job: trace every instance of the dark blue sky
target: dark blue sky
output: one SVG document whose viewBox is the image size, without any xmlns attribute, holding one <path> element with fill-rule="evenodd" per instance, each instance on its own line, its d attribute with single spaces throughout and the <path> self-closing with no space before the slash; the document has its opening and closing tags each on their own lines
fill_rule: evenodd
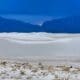
<svg viewBox="0 0 80 80">
<path fill-rule="evenodd" d="M 78 14 L 80 11 L 79 12 L 80 8 L 80 5 L 79 7 L 80 1 L 80 0 L 0 0 L 0 14 L 23 14 L 36 15 L 40 15 L 44 16 L 42 15 L 53 16 L 59 16 L 62 15 L 60 16 L 71 15 Z"/>
</svg>

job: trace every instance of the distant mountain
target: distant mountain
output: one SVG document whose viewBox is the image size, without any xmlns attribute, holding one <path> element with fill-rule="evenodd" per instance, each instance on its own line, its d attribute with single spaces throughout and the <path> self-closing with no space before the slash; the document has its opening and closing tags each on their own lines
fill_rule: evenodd
<svg viewBox="0 0 80 80">
<path fill-rule="evenodd" d="M 67 17 L 60 19 L 56 19 L 49 21 L 44 22 L 42 26 L 46 32 L 59 33 L 80 33 L 80 16 L 70 16 L 72 17 Z"/>
<path fill-rule="evenodd" d="M 49 21 L 44 22 L 42 26 L 36 25 L 35 25 L 28 23 L 16 20 L 3 18 L 4 17 L 0 17 L 0 32 L 44 32 L 59 33 L 80 33 L 80 16 L 70 16 L 72 17 L 68 17 L 57 19 L 56 19 Z"/>
<path fill-rule="evenodd" d="M 8 19 L 6 19 L 2 17 L 0 17 L 0 32 L 41 32 L 42 30 L 42 28 L 38 25 L 34 25 L 20 21 L 16 20 Z"/>
</svg>

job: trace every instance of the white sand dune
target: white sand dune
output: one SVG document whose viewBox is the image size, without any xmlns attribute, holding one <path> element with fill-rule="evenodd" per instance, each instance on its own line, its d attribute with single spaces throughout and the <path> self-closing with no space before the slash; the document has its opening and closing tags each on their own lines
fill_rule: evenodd
<svg viewBox="0 0 80 80">
<path fill-rule="evenodd" d="M 42 33 L 0 33 L 0 80 L 80 80 L 80 34 L 60 34 Z M 41 62 L 41 64 L 38 63 Z M 8 58 L 5 58 L 6 57 Z"/>
<path fill-rule="evenodd" d="M 59 34 L 43 33 L 0 33 L 0 56 L 12 56 L 17 57 L 17 56 L 21 57 L 32 56 L 46 56 L 50 57 L 59 56 L 80 56 L 80 34 Z"/>
</svg>

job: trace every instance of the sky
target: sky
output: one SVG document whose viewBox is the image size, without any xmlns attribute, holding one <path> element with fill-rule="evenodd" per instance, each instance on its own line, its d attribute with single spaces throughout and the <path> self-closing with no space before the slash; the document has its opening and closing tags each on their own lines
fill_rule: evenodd
<svg viewBox="0 0 80 80">
<path fill-rule="evenodd" d="M 18 14 L 23 15 L 28 15 L 35 16 L 33 15 L 42 16 L 49 16 L 56 17 L 60 16 L 58 17 L 62 16 L 63 18 L 63 16 L 76 15 L 80 13 L 80 0 L 0 0 L 0 14 L 6 14 L 4 15 L 9 14 L 16 14 L 20 15 Z"/>
</svg>

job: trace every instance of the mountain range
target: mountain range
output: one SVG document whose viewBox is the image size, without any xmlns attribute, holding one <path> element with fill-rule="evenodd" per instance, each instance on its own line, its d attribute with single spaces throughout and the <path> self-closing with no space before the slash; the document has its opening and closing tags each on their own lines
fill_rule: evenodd
<svg viewBox="0 0 80 80">
<path fill-rule="evenodd" d="M 35 25 L 28 23 L 16 20 L 3 18 L 4 17 L 0 17 L 0 32 L 43 32 L 58 33 L 80 33 L 80 16 L 71 16 L 69 17 L 62 18 L 56 19 L 52 19 L 54 20 L 44 22 L 41 26 L 37 25 Z"/>
<path fill-rule="evenodd" d="M 32 25 L 32 24 L 20 21 L 11 19 L 6 19 L 2 17 L 0 17 L 0 32 L 37 32 L 42 31 L 40 26 L 36 25 Z"/>
<path fill-rule="evenodd" d="M 71 16 L 69 17 L 62 18 L 56 19 L 52 19 L 54 20 L 44 22 L 42 26 L 46 32 L 59 33 L 80 33 L 80 16 Z"/>
</svg>

